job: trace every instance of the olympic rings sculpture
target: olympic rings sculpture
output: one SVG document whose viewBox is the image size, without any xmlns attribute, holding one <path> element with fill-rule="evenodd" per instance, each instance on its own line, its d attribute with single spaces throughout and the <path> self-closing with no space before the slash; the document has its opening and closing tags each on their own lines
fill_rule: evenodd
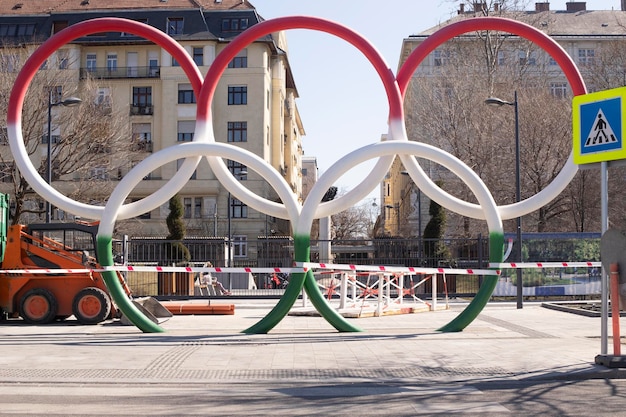
<svg viewBox="0 0 626 417">
<path fill-rule="evenodd" d="M 138 22 L 117 18 L 101 18 L 80 22 L 59 32 L 40 45 L 29 58 L 18 75 L 10 97 L 7 118 L 9 142 L 16 164 L 34 190 L 47 200 L 66 211 L 89 218 L 100 220 L 98 235 L 98 260 L 104 267 L 114 265 L 111 248 L 115 220 L 137 216 L 164 204 L 184 186 L 202 158 L 206 157 L 217 178 L 232 195 L 257 210 L 273 216 L 290 220 L 294 228 L 295 261 L 309 262 L 311 225 L 314 219 L 331 215 L 351 207 L 367 195 L 381 182 L 388 171 L 395 155 L 399 155 L 411 178 L 426 195 L 443 206 L 466 216 L 485 219 L 490 230 L 490 262 L 501 262 L 504 244 L 502 219 L 517 217 L 535 210 L 558 195 L 573 177 L 577 169 L 570 156 L 564 168 L 550 186 L 527 200 L 507 206 L 497 206 L 485 184 L 469 167 L 455 157 L 436 147 L 408 140 L 404 121 L 403 96 L 413 73 L 422 60 L 440 44 L 458 35 L 475 30 L 498 30 L 512 33 L 533 41 L 552 56 L 565 73 L 575 95 L 584 94 L 586 90 L 583 80 L 573 61 L 556 42 L 535 28 L 513 20 L 489 17 L 469 19 L 446 26 L 425 40 L 409 57 L 396 76 L 373 46 L 365 39 L 350 29 L 337 23 L 314 17 L 298 16 L 273 19 L 256 24 L 240 34 L 218 54 L 204 80 L 191 58 L 179 44 L 159 30 Z M 21 115 L 26 92 L 36 72 L 50 55 L 64 45 L 80 37 L 104 31 L 120 31 L 140 36 L 162 47 L 176 59 L 189 79 L 198 99 L 194 139 L 192 143 L 178 144 L 154 153 L 133 168 L 117 185 L 105 207 L 89 205 L 67 198 L 42 179 L 28 157 L 22 136 Z M 373 66 L 381 79 L 389 101 L 389 124 L 388 141 L 359 148 L 337 161 L 313 186 L 304 204 L 300 204 L 284 179 L 266 162 L 252 153 L 228 144 L 216 143 L 213 133 L 210 107 L 217 85 L 230 60 L 242 49 L 262 36 L 286 29 L 307 29 L 325 32 L 345 40 L 361 51 Z M 316 285 L 312 271 L 294 274 L 283 296 L 276 305 L 264 318 L 244 332 L 249 333 L 267 333 L 286 315 L 304 287 L 314 305 L 326 320 L 339 331 L 360 331 L 331 308 Z M 429 159 L 447 168 L 461 178 L 475 195 L 480 204 L 470 204 L 444 192 L 429 179 L 416 160 L 415 156 Z M 186 158 L 182 168 L 158 191 L 134 203 L 122 203 L 145 175 L 162 165 L 179 158 Z M 251 192 L 232 176 L 222 158 L 238 161 L 254 170 L 275 188 L 283 203 L 272 202 Z M 162 332 L 162 328 L 145 317 L 126 296 L 114 271 L 105 271 L 103 275 L 112 297 L 122 312 L 143 332 Z M 327 189 L 348 169 L 371 158 L 379 158 L 368 177 L 346 194 L 329 202 L 319 203 Z M 497 276 L 487 276 L 471 304 L 440 331 L 461 331 L 478 315 L 489 299 L 497 282 Z"/>
</svg>

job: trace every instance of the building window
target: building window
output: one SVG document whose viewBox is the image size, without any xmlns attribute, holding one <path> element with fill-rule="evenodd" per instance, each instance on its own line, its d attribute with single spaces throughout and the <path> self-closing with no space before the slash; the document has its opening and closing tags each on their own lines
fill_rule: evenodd
<svg viewBox="0 0 626 417">
<path fill-rule="evenodd" d="M 536 60 L 535 56 L 532 52 L 528 51 L 523 51 L 519 50 L 518 53 L 519 65 L 522 66 L 535 66 L 536 64 Z"/>
<path fill-rule="evenodd" d="M 178 121 L 178 131 L 177 142 L 189 142 L 193 140 L 195 127 L 195 121 L 190 120 L 188 121 Z"/>
<path fill-rule="evenodd" d="M 13 164 L 11 163 L 0 163 L 0 182 L 6 183 L 10 183 L 13 182 Z"/>
<path fill-rule="evenodd" d="M 103 88 L 98 88 L 96 92 L 96 96 L 94 102 L 99 109 L 103 114 L 110 114 L 112 107 L 112 102 L 110 88 L 105 87 Z"/>
<path fill-rule="evenodd" d="M 247 180 L 247 166 L 235 161 L 231 160 L 227 160 L 227 166 L 229 170 L 236 179 L 241 180 Z"/>
<path fill-rule="evenodd" d="M 506 65 L 506 55 L 504 51 L 498 51 L 497 56 L 497 64 L 498 66 L 502 66 Z"/>
<path fill-rule="evenodd" d="M 231 197 L 231 218 L 247 218 L 248 216 L 248 207 L 244 203 L 239 200 L 235 198 Z"/>
<path fill-rule="evenodd" d="M 60 135 L 51 134 L 51 139 L 52 139 L 51 143 L 54 144 L 60 143 Z M 48 142 L 48 138 L 47 134 L 44 134 L 42 137 L 42 144 L 47 144 Z"/>
<path fill-rule="evenodd" d="M 137 151 L 144 152 L 152 152 L 151 127 L 151 123 L 132 123 L 132 148 Z"/>
<path fill-rule="evenodd" d="M 104 88 L 98 88 L 96 95 L 95 104 L 99 105 L 100 106 L 111 106 L 111 99 L 110 88 L 106 87 L 102 87 Z"/>
<path fill-rule="evenodd" d="M 228 86 L 228 105 L 243 105 L 247 104 L 247 86 Z"/>
<path fill-rule="evenodd" d="M 196 99 L 195 94 L 192 88 L 191 84 L 178 84 L 178 104 L 191 104 L 196 103 Z"/>
<path fill-rule="evenodd" d="M 561 99 L 567 97 L 568 92 L 568 88 L 567 83 L 561 82 L 554 82 L 550 84 L 550 92 L 553 97 Z"/>
<path fill-rule="evenodd" d="M 107 167 L 103 166 L 97 166 L 90 169 L 90 178 L 91 180 L 104 181 L 109 179 L 108 173 L 107 171 Z"/>
<path fill-rule="evenodd" d="M 228 122 L 228 135 L 227 142 L 247 142 L 247 122 Z"/>
<path fill-rule="evenodd" d="M 97 55 L 94 53 L 90 53 L 86 55 L 86 67 L 87 71 L 92 72 L 96 70 L 97 62 Z"/>
<path fill-rule="evenodd" d="M 0 27 L 0 37 L 19 37 L 32 36 L 35 31 L 35 24 L 2 24 Z"/>
<path fill-rule="evenodd" d="M 53 24 L 53 34 L 55 34 L 69 26 L 69 22 L 67 21 L 54 21 Z"/>
<path fill-rule="evenodd" d="M 107 69 L 110 73 L 117 70 L 117 54 L 113 53 L 108 53 L 107 56 Z"/>
<path fill-rule="evenodd" d="M 156 58 L 149 58 L 149 73 L 150 77 L 156 77 L 159 75 L 160 69 L 159 71 L 158 59 Z"/>
<path fill-rule="evenodd" d="M 167 34 L 170 35 L 179 35 L 183 34 L 184 19 L 182 18 L 168 18 L 167 21 Z"/>
<path fill-rule="evenodd" d="M 223 18 L 222 21 L 222 31 L 238 31 L 247 29 L 248 25 L 248 18 Z"/>
<path fill-rule="evenodd" d="M 229 62 L 228 67 L 229 68 L 247 68 L 247 49 L 243 49 Z"/>
<path fill-rule="evenodd" d="M 449 51 L 446 51 L 436 50 L 433 52 L 434 58 L 434 66 L 443 66 L 448 65 L 449 61 L 450 54 Z"/>
<path fill-rule="evenodd" d="M 184 218 L 191 219 L 200 219 L 204 216 L 202 216 L 203 197 L 187 197 L 183 199 L 184 213 Z"/>
<path fill-rule="evenodd" d="M 140 107 L 144 107 L 152 105 L 151 87 L 133 87 L 133 106 Z"/>
<path fill-rule="evenodd" d="M 595 62 L 595 50 L 593 49 L 579 49 L 578 52 L 578 63 L 581 65 L 593 65 Z"/>
<path fill-rule="evenodd" d="M 203 199 L 198 197 L 196 197 L 195 199 L 194 197 L 193 213 L 193 217 L 196 218 L 202 218 L 202 205 Z"/>
<path fill-rule="evenodd" d="M 14 55 L 4 55 L 0 57 L 1 60 L 0 63 L 2 73 L 3 72 L 10 73 L 16 72 L 20 69 L 19 62 L 19 58 Z"/>
<path fill-rule="evenodd" d="M 53 103 L 57 103 L 61 101 L 63 97 L 63 86 L 58 85 L 53 87 L 52 88 L 52 96 L 51 98 Z"/>
<path fill-rule="evenodd" d="M 70 68 L 69 67 L 69 51 L 67 50 L 59 50 L 58 53 L 57 57 L 58 61 L 58 68 L 62 70 Z"/>
<path fill-rule="evenodd" d="M 193 60 L 195 64 L 199 66 L 203 66 L 204 64 L 203 58 L 204 56 L 202 47 L 193 47 L 192 54 L 193 52 Z"/>
<path fill-rule="evenodd" d="M 244 235 L 236 235 L 232 236 L 233 244 L 233 257 L 239 257 L 239 258 L 247 256 L 247 237 Z"/>
</svg>

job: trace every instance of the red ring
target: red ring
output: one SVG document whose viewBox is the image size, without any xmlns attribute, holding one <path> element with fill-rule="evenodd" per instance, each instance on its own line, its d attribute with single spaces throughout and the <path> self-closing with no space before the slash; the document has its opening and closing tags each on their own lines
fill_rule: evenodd
<svg viewBox="0 0 626 417">
<path fill-rule="evenodd" d="M 403 96 L 414 72 L 423 60 L 437 47 L 456 36 L 469 32 L 481 30 L 496 30 L 505 31 L 522 37 L 535 43 L 552 57 L 563 71 L 571 86 L 574 95 L 581 95 L 587 92 L 583 78 L 574 62 L 564 49 L 550 37 L 539 30 L 524 23 L 509 19 L 493 17 L 482 17 L 464 20 L 451 24 L 440 29 L 425 39 L 410 55 L 400 69 L 397 75 L 397 81 Z"/>
<path fill-rule="evenodd" d="M 374 67 L 382 81 L 388 98 L 390 111 L 389 115 L 390 119 L 399 119 L 403 117 L 402 99 L 393 73 L 380 54 L 370 42 L 349 28 L 334 22 L 314 17 L 304 16 L 291 16 L 264 21 L 252 26 L 232 40 L 218 55 L 211 66 L 208 72 L 198 100 L 197 115 L 197 120 L 210 120 L 210 105 L 218 83 L 229 62 L 245 47 L 260 37 L 279 31 L 289 29 L 307 29 L 325 32 L 339 37 L 347 41 L 361 51 Z"/>
</svg>

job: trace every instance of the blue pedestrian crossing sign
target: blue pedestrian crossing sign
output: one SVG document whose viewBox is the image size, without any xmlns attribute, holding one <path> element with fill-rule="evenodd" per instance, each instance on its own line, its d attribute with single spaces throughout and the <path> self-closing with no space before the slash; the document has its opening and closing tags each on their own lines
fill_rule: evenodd
<svg viewBox="0 0 626 417">
<path fill-rule="evenodd" d="M 626 86 L 615 89 L 607 90 L 574 97 L 572 110 L 573 126 L 573 159 L 575 163 L 580 165 L 622 159 L 626 159 L 626 148 L 624 144 L 624 130 L 626 123 L 624 116 L 624 98 L 626 94 Z"/>
</svg>

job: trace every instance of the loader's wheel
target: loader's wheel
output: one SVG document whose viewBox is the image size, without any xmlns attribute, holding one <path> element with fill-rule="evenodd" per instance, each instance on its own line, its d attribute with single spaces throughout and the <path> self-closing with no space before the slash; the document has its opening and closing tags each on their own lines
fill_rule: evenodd
<svg viewBox="0 0 626 417">
<path fill-rule="evenodd" d="M 21 300 L 20 307 L 20 316 L 27 322 L 33 324 L 45 324 L 54 321 L 57 314 L 58 306 L 57 300 L 51 292 L 44 288 L 35 288 L 28 291 Z"/>
<path fill-rule="evenodd" d="M 111 311 L 111 302 L 107 294 L 101 289 L 94 287 L 89 287 L 82 290 L 74 297 L 72 309 L 73 313 L 79 322 L 83 324 L 96 324 L 101 322 L 109 316 Z"/>
</svg>

